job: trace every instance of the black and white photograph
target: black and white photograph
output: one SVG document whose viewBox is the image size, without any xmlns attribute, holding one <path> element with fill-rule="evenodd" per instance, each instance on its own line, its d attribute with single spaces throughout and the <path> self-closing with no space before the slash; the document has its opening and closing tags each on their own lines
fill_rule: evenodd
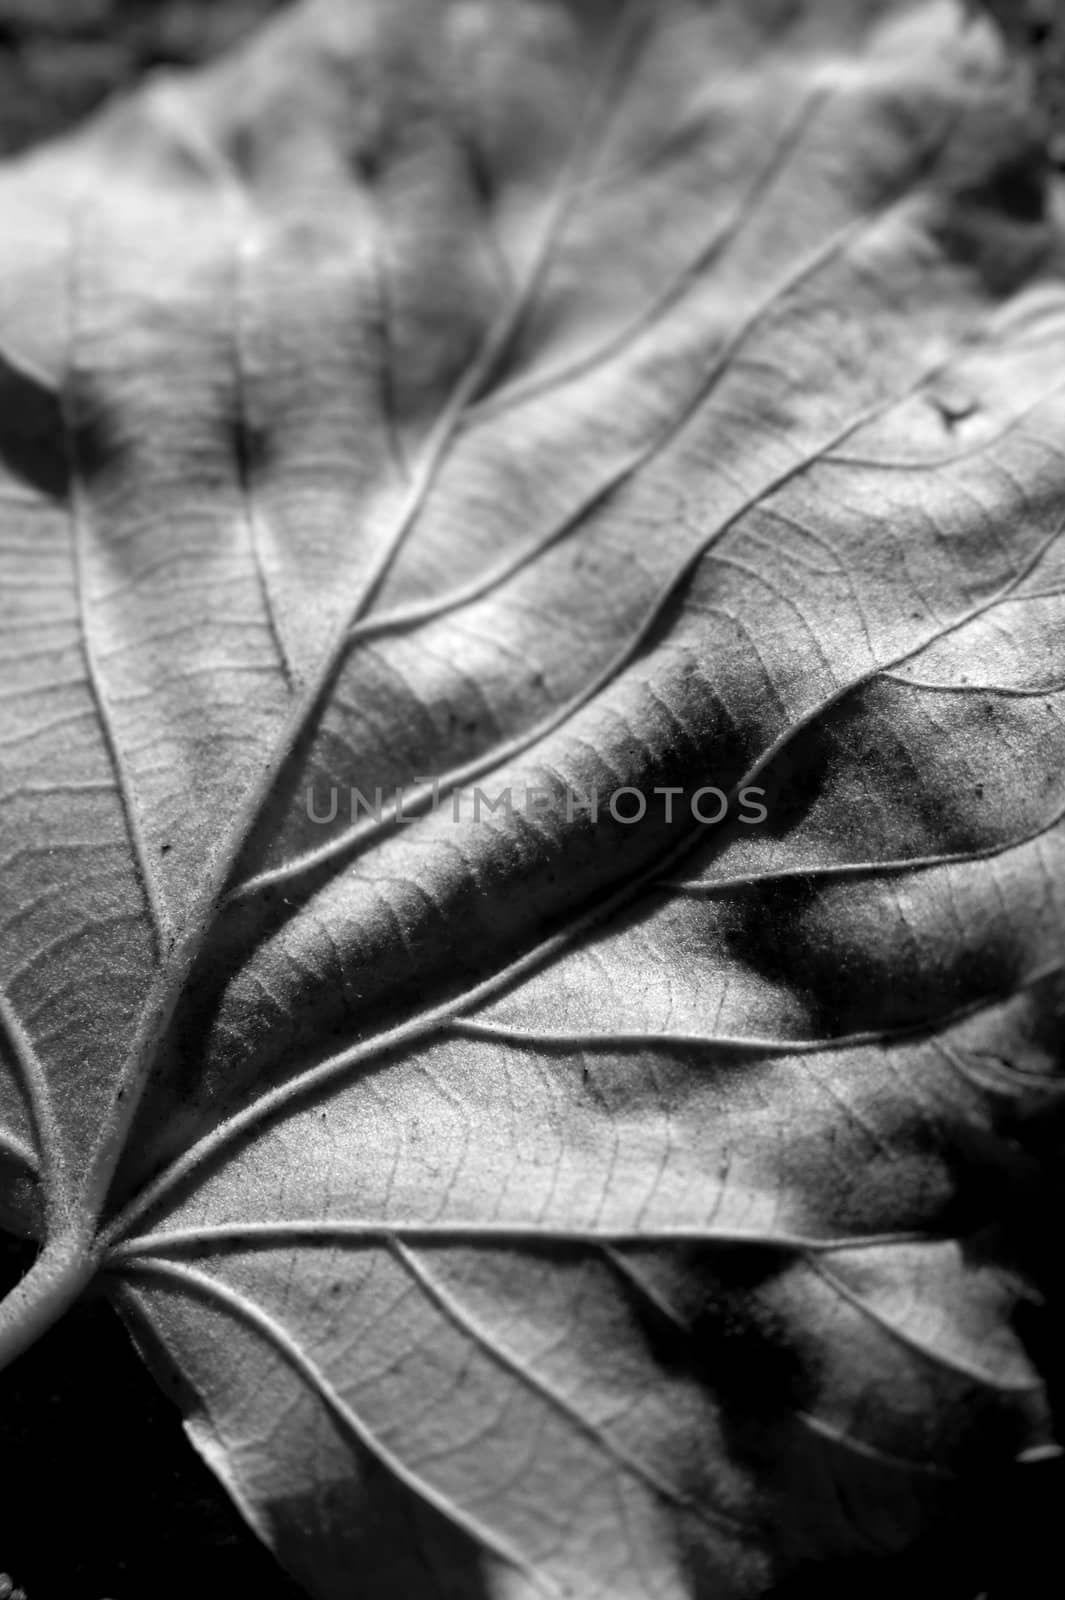
<svg viewBox="0 0 1065 1600">
<path fill-rule="evenodd" d="M 0 1600 L 1047 1600 L 1062 1593 L 1065 1482 L 1065 0 L 0 0 Z"/>
</svg>

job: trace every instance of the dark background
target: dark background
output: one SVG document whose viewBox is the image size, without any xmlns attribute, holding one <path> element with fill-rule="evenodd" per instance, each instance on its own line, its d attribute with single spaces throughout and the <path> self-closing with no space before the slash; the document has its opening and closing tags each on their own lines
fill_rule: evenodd
<svg viewBox="0 0 1065 1600">
<path fill-rule="evenodd" d="M 0 1574 L 9 1573 L 30 1600 L 297 1600 L 301 1592 L 284 1578 L 184 1439 L 178 1413 L 147 1373 L 111 1307 L 99 1300 L 82 1304 L 0 1380 Z M 0 0 L 0 156 L 71 127 L 111 93 L 156 66 L 192 64 L 228 46 L 279 5 L 281 0 Z M 822 1572 L 788 1586 L 791 1600 L 1047 1600 L 1060 1592 L 1062 1565 L 1057 1527 L 1065 1506 L 1061 1469 L 1027 1469 L 992 1498 L 967 1532 L 965 1570 L 941 1570 L 931 1584 L 890 1563 L 833 1574 Z M 1034 48 L 1041 96 L 1056 133 L 1056 152 L 1065 166 L 1065 0 L 984 0 L 1021 44 Z M 28 1265 L 29 1251 L 0 1239 L 0 1294 L 12 1286 Z M 1047 1260 L 1062 1255 L 1057 1241 L 1063 1194 L 1046 1196 Z M 1065 1316 L 1051 1314 L 1035 1337 L 1058 1353 L 1065 1347 Z"/>
<path fill-rule="evenodd" d="M 191 64 L 219 51 L 252 29 L 262 17 L 280 8 L 281 0 L 0 0 L 0 153 L 8 153 L 75 123 L 115 89 L 136 79 L 154 66 Z"/>
</svg>

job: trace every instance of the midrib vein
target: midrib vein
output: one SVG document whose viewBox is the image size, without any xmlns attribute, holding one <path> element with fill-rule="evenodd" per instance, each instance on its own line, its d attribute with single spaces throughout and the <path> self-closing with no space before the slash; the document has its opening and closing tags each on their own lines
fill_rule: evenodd
<svg viewBox="0 0 1065 1600">
<path fill-rule="evenodd" d="M 87 1171 L 83 1203 L 97 1219 L 105 1208 L 109 1185 L 150 1076 L 157 1053 L 190 976 L 216 922 L 225 891 L 285 769 L 306 732 L 312 726 L 344 660 L 351 631 L 369 611 L 425 505 L 447 456 L 448 449 L 470 406 L 481 396 L 525 321 L 555 253 L 597 139 L 612 112 L 630 60 L 637 6 L 630 5 L 619 23 L 614 42 L 600 72 L 598 91 L 592 94 L 570 156 L 559 175 L 554 203 L 524 280 L 512 304 L 505 309 L 445 405 L 390 536 L 339 627 L 315 675 L 300 694 L 261 773 L 239 810 L 234 827 L 216 854 L 178 937 L 170 936 L 171 954 L 149 991 L 137 1033 L 116 1087 L 113 1113 L 103 1127 Z"/>
</svg>

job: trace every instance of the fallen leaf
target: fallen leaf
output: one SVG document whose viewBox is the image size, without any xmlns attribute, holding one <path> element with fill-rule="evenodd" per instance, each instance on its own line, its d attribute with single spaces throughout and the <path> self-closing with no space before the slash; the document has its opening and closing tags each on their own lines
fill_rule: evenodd
<svg viewBox="0 0 1065 1600">
<path fill-rule="evenodd" d="M 1061 206 L 1005 45 L 960 5 L 688 0 L 317 0 L 201 75 L 163 78 L 0 175 L 0 1191 L 6 1228 L 41 1243 L 36 1265 L 0 1309 L 0 1365 L 13 1359 L 98 1279 L 186 1413 L 189 1435 L 282 1563 L 320 1600 L 755 1597 L 805 1572 L 932 1549 L 1012 1464 L 1055 1452 L 1049 1379 L 1026 1331 L 1043 1289 L 1041 1196 L 1061 1142 L 1065 320 Z"/>
</svg>

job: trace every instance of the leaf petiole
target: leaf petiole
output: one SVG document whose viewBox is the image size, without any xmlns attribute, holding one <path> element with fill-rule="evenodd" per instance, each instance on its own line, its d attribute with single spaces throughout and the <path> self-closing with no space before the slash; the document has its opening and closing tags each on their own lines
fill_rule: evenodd
<svg viewBox="0 0 1065 1600">
<path fill-rule="evenodd" d="M 0 1304 L 0 1372 L 8 1366 L 55 1324 L 81 1295 L 94 1276 L 97 1268 L 97 1254 L 79 1231 L 58 1236 L 45 1246 L 30 1270 Z"/>
</svg>

